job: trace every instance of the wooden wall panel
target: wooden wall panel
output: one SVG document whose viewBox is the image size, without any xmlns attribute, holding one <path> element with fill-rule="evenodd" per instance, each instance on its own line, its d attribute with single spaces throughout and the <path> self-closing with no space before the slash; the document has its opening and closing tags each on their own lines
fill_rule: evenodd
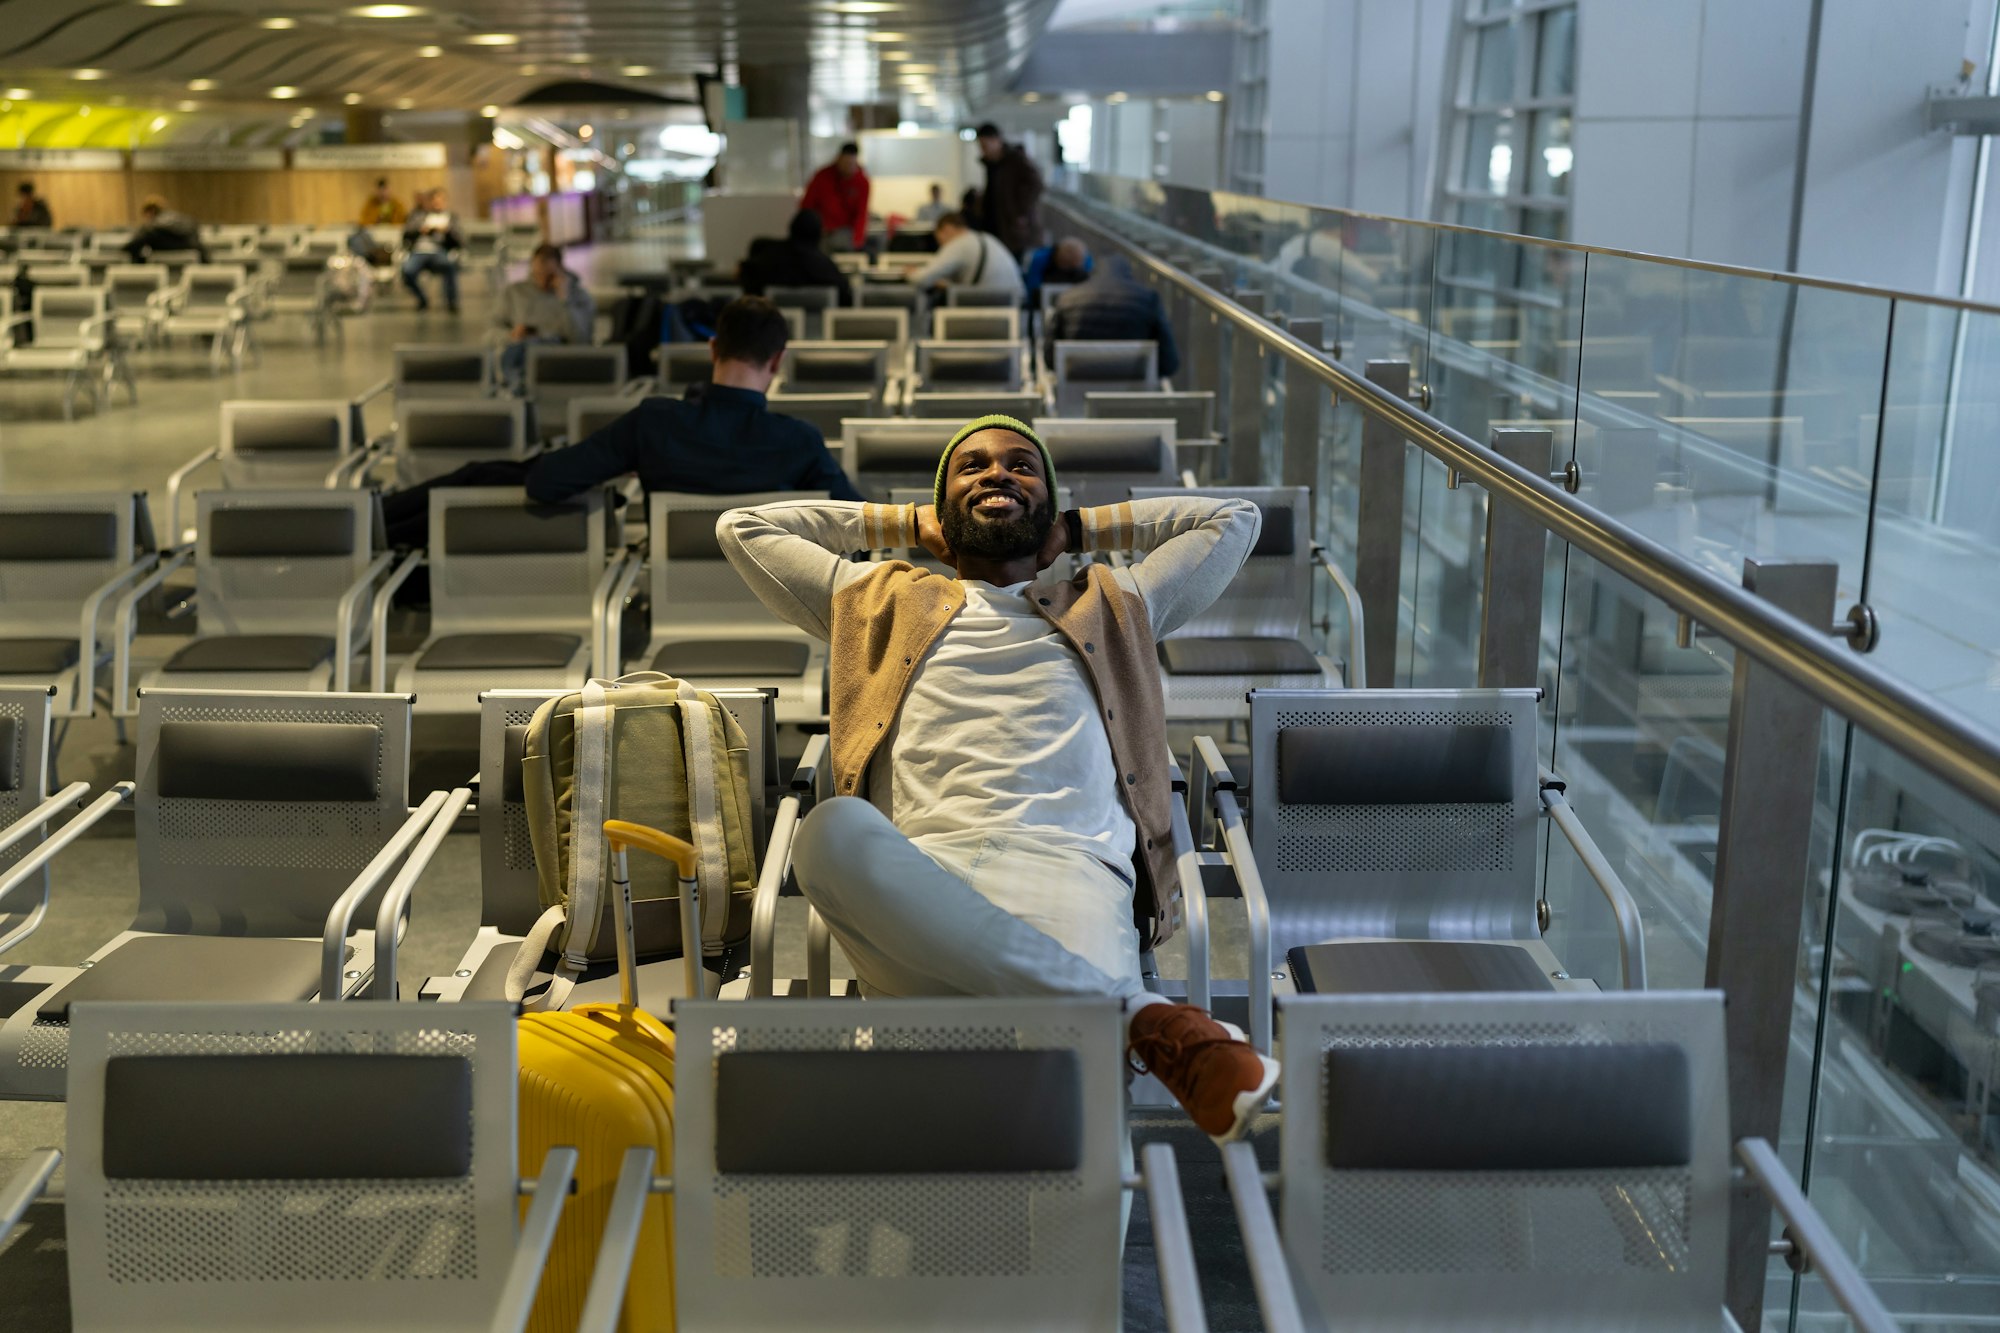
<svg viewBox="0 0 2000 1333">
<path fill-rule="evenodd" d="M 257 223 L 288 220 L 289 199 L 284 178 L 290 173 L 280 170 L 179 171 L 157 170 L 130 171 L 133 215 L 147 196 L 158 195 L 165 199 L 169 207 L 192 216 L 199 224 Z"/>
<path fill-rule="evenodd" d="M 387 179 L 392 193 L 408 207 L 417 191 L 448 185 L 446 168 L 398 169 L 344 168 L 287 171 L 289 193 L 282 220 L 319 224 L 355 222 L 378 177 Z M 473 200 L 455 197 L 451 205 L 464 216 L 469 216 Z"/>
<path fill-rule="evenodd" d="M 73 225 L 109 227 L 130 225 L 135 215 L 135 205 L 130 193 L 129 173 L 122 171 L 71 171 L 0 168 L 0 211 L 0 222 L 11 222 L 18 183 L 30 179 L 50 206 L 56 226 Z"/>
</svg>

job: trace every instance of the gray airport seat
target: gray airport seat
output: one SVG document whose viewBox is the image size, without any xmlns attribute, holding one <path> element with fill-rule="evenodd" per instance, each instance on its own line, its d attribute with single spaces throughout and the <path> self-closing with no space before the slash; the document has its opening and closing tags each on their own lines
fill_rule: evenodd
<svg viewBox="0 0 2000 1333">
<path fill-rule="evenodd" d="M 841 452 L 842 468 L 867 499 L 885 502 L 892 487 L 930 487 L 935 479 L 939 458 L 955 427 L 939 419 L 849 419 L 842 423 Z"/>
<path fill-rule="evenodd" d="M 1087 418 L 1138 419 L 1171 419 L 1174 423 L 1176 441 L 1207 440 L 1216 437 L 1215 396 L 1212 391 L 1135 391 L 1091 390 L 1083 394 L 1084 414 Z"/>
<path fill-rule="evenodd" d="M 93 715 L 99 672 L 115 658 L 120 638 L 116 596 L 154 567 L 156 546 L 144 493 L 126 492 L 0 494 L 0 687 L 53 689 L 55 715 L 67 719 Z"/>
<path fill-rule="evenodd" d="M 998 289 L 969 287 L 955 284 L 946 288 L 945 308 L 1018 308 L 1022 303 L 1022 295 L 1018 292 Z"/>
<path fill-rule="evenodd" d="M 476 714 L 480 693 L 490 689 L 576 689 L 606 661 L 601 642 L 607 598 L 626 561 L 623 549 L 609 555 L 607 491 L 591 491 L 558 505 L 534 505 L 518 487 L 436 488 L 429 493 L 429 553 L 408 557 L 376 596 L 374 616 L 380 626 L 395 588 L 420 559 L 430 566 L 431 616 L 428 636 L 395 673 L 395 691 L 415 696 L 419 714 Z M 372 680 L 379 688 L 387 670 L 386 646 L 372 634 L 375 645 Z"/>
<path fill-rule="evenodd" d="M 469 463 L 490 460 L 525 460 L 529 448 L 527 404 L 509 397 L 478 400 L 418 399 L 399 403 L 393 453 L 396 483 L 401 487 L 419 485 L 445 475 Z"/>
<path fill-rule="evenodd" d="M 109 291 L 114 324 L 121 346 L 150 345 L 156 337 L 158 324 L 167 300 L 170 273 L 160 265 L 126 263 L 121 260 L 104 269 L 104 285 Z"/>
<path fill-rule="evenodd" d="M 56 255 L 27 252 L 17 256 L 20 269 L 35 287 L 87 287 L 92 285 L 92 273 L 87 265 L 76 262 L 74 257 L 68 254 Z"/>
<path fill-rule="evenodd" d="M 803 336 L 809 338 L 826 337 L 822 323 L 825 311 L 838 308 L 839 288 L 829 285 L 811 286 L 768 286 L 764 293 L 765 297 L 782 310 L 799 312 L 804 320 Z"/>
<path fill-rule="evenodd" d="M 577 1148 L 550 1148 L 526 1181 L 519 1176 L 517 1023 L 509 1005 L 464 1006 L 442 1032 L 434 1013 L 413 1005 L 94 1003 L 77 1006 L 63 1199 L 72 1319 L 79 1333 L 138 1328 L 199 1328 L 217 1333 L 321 1333 L 358 1328 L 472 1333 L 524 1328 L 577 1170 Z M 60 1155 L 51 1150 L 36 1165 L 45 1181 Z"/>
<path fill-rule="evenodd" d="M 577 443 L 630 413 L 644 401 L 643 396 L 635 394 L 617 394 L 570 398 L 567 404 L 566 436 L 570 443 Z"/>
<path fill-rule="evenodd" d="M 1020 392 L 1024 387 L 1022 346 L 1018 341 L 978 342 L 964 341 L 944 342 L 927 339 L 917 342 L 913 390 L 951 390 L 967 392 L 989 389 L 1010 393 Z"/>
<path fill-rule="evenodd" d="M 1075 488 L 1079 505 L 1087 507 L 1125 502 L 1134 487 L 1173 488 L 1179 480 L 1172 422 L 1165 420 L 1089 420 L 1052 417 L 1034 419 L 1031 423 L 1050 451 L 1060 479 Z"/>
<path fill-rule="evenodd" d="M 522 765 L 525 734 L 537 707 L 560 691 L 495 690 L 480 696 L 478 806 L 481 905 L 479 930 L 451 975 L 429 978 L 420 992 L 425 1000 L 470 1001 L 499 999 L 505 994 L 504 981 L 520 945 L 544 911 L 529 831 Z M 769 696 L 760 689 L 723 687 L 711 691 L 742 727 L 747 741 L 753 864 L 763 866 L 767 847 L 787 848 L 803 809 L 800 799 L 781 800 L 776 725 Z M 635 905 L 640 1007 L 661 1015 L 686 991 L 674 898 Z M 619 1001 L 621 986 L 615 970 L 615 939 L 608 920 L 598 935 L 593 963 L 563 1005 Z M 783 860 L 759 873 L 773 876 L 773 897 L 789 863 Z M 544 968 L 527 985 L 531 996 L 547 984 L 551 973 Z M 649 869 L 635 860 L 634 871 Z"/>
<path fill-rule="evenodd" d="M 867 1000 L 861 1019 L 849 1000 L 691 1001 L 679 1005 L 673 1182 L 677 1326 L 690 1331 L 749 1327 L 879 1331 L 939 1328 L 1114 1330 L 1121 1328 L 1121 1224 L 1124 1206 L 1122 1021 L 1115 1004 L 1096 999 Z M 1155 1143 L 1143 1152 L 1140 1177 L 1155 1223 L 1169 1329 L 1203 1327 L 1172 1149 Z M 645 1173 L 633 1172 L 634 1186 L 613 1199 L 613 1216 L 643 1207 Z"/>
<path fill-rule="evenodd" d="M 464 224 L 462 231 L 463 243 L 455 258 L 463 281 L 482 275 L 493 291 L 498 292 L 504 281 L 502 237 L 500 225 L 489 221 L 472 221 Z"/>
<path fill-rule="evenodd" d="M 710 383 L 714 361 L 707 341 L 661 343 L 656 350 L 654 358 L 658 366 L 657 388 L 660 394 L 674 398 L 683 397 L 687 389 L 695 385 Z"/>
<path fill-rule="evenodd" d="M 705 688 L 752 688 L 774 690 L 779 723 L 814 723 L 826 720 L 826 644 L 771 616 L 725 558 L 714 531 L 719 516 L 730 509 L 794 500 L 826 500 L 826 492 L 777 492 L 731 495 L 706 495 L 654 492 L 648 499 L 649 544 L 647 558 L 652 620 L 651 636 L 638 657 L 624 664 L 627 671 L 660 670 Z M 611 598 L 613 624 L 607 635 L 615 648 L 622 596 Z M 638 576 L 629 571 L 627 584 Z"/>
<path fill-rule="evenodd" d="M 940 341 L 998 341 L 1019 342 L 1022 336 L 1021 313 L 1019 307 L 948 307 L 934 312 L 932 337 Z"/>
<path fill-rule="evenodd" d="M 312 332 L 316 345 L 324 346 L 329 330 L 339 339 L 343 331 L 331 294 L 327 262 L 333 252 L 310 251 L 281 258 L 271 266 L 269 287 L 261 305 L 272 316 L 297 316 L 303 318 Z"/>
<path fill-rule="evenodd" d="M 143 678 L 143 688 L 303 691 L 349 690 L 356 657 L 368 651 L 370 627 L 366 614 L 370 593 L 394 558 L 384 549 L 380 501 L 373 492 L 320 490 L 208 491 L 196 496 L 197 534 L 193 546 L 170 555 L 121 599 L 113 694 L 116 715 L 132 716 L 141 711 L 130 697 L 131 631 L 138 601 L 191 559 L 194 567 L 198 633 Z"/>
<path fill-rule="evenodd" d="M 0 877 L 7 877 L 19 861 L 38 850 L 53 821 L 73 810 L 88 795 L 89 783 L 74 782 L 52 796 L 53 760 L 59 741 L 51 728 L 56 692 L 48 686 L 0 685 Z M 12 886 L 0 894 L 0 955 L 38 929 L 46 916 L 51 882 L 46 868 L 6 882 Z M 0 1219 L 0 1235 L 5 1233 L 5 1222 Z"/>
<path fill-rule="evenodd" d="M 361 485 L 374 458 L 362 421 L 360 400 L 325 399 L 321 400 L 228 400 L 221 405 L 219 444 L 200 452 L 168 476 L 168 531 L 183 539 L 183 497 L 193 489 L 196 475 L 213 463 L 220 485 L 230 490 L 352 488 Z"/>
<path fill-rule="evenodd" d="M 1193 495 L 1245 499 L 1258 505 L 1262 518 L 1257 542 L 1223 594 L 1160 643 L 1159 652 L 1169 721 L 1234 722 L 1248 717 L 1247 692 L 1261 688 L 1334 689 L 1343 684 L 1340 666 L 1326 651 L 1325 638 L 1312 624 L 1314 574 L 1322 568 L 1312 553 L 1310 495 L 1305 487 L 1252 487 L 1199 490 L 1133 486 L 1132 500 Z"/>
<path fill-rule="evenodd" d="M 1056 411 L 1059 416 L 1083 416 L 1086 394 L 1095 391 L 1151 392 L 1161 388 L 1157 343 L 1150 340 L 1132 341 L 1090 341 L 1060 340 L 1053 343 L 1052 366 Z"/>
<path fill-rule="evenodd" d="M 86 394 L 94 411 L 102 412 L 107 404 L 107 388 L 114 379 L 124 385 L 128 402 L 136 405 L 136 385 L 120 349 L 109 291 L 101 287 L 39 287 L 34 291 L 30 315 L 12 315 L 0 337 L 0 373 L 63 376 L 62 406 L 65 420 L 73 419 L 75 399 Z M 35 341 L 21 345 L 14 342 L 18 325 L 32 318 Z"/>
<path fill-rule="evenodd" d="M 420 398 L 481 398 L 495 394 L 498 380 L 496 355 L 492 347 L 403 344 L 394 347 L 393 391 L 398 404 Z"/>
<path fill-rule="evenodd" d="M 881 408 L 881 398 L 867 392 L 797 392 L 775 391 L 768 396 L 767 404 L 770 411 L 803 420 L 814 426 L 825 438 L 838 439 L 844 419 L 873 417 Z"/>
<path fill-rule="evenodd" d="M 1537 689 L 1329 690 L 1258 689 L 1250 695 L 1249 830 L 1246 834 L 1235 780 L 1212 739 L 1197 737 L 1189 809 L 1198 830 L 1220 827 L 1218 846 L 1262 929 L 1250 931 L 1250 1033 L 1268 1051 L 1274 971 L 1291 990 L 1468 991 L 1548 990 L 1577 987 L 1541 938 L 1536 871 L 1541 799 L 1536 754 Z"/>
<path fill-rule="evenodd" d="M 835 342 L 810 340 L 790 343 L 784 353 L 778 384 L 785 391 L 805 393 L 832 393 L 865 392 L 880 401 L 891 375 L 890 355 L 894 344 L 886 342 Z"/>
<path fill-rule="evenodd" d="M 931 313 L 924 290 L 901 283 L 874 283 L 863 280 L 855 285 L 856 307 L 864 309 L 900 309 L 907 312 L 908 338 L 921 339 L 929 336 Z"/>
<path fill-rule="evenodd" d="M 209 369 L 219 375 L 226 358 L 232 369 L 240 370 L 244 352 L 249 348 L 251 308 L 257 293 L 243 265 L 186 265 L 166 299 L 158 333 L 167 338 L 187 336 L 209 339 Z"/>
<path fill-rule="evenodd" d="M 279 1002 L 359 991 L 379 968 L 393 976 L 392 954 L 412 885 L 438 840 L 424 837 L 439 820 L 452 817 L 469 793 L 434 793 L 413 811 L 408 804 L 410 700 L 399 696 L 152 690 L 142 697 L 136 777 L 103 793 L 35 852 L 17 862 L 0 885 L 39 870 L 86 830 L 121 808 L 135 815 L 138 906 L 129 926 L 91 952 L 83 967 L 0 966 L 0 988 L 10 999 L 0 1026 L 0 1098 L 53 1100 L 63 1097 L 71 1005 L 118 1000 Z M 359 913 L 387 885 L 374 919 Z M 373 927 L 387 917 L 389 930 L 357 931 L 357 919 Z"/>
<path fill-rule="evenodd" d="M 825 340 L 833 341 L 889 342 L 894 349 L 901 349 L 909 342 L 911 312 L 903 308 L 877 308 L 859 306 L 826 310 L 822 314 L 822 330 Z"/>
<path fill-rule="evenodd" d="M 943 391 L 918 391 L 909 395 L 906 403 L 907 415 L 911 417 L 953 421 L 959 423 L 993 413 L 1011 416 L 1023 421 L 1031 421 L 1045 411 L 1047 406 L 1044 395 L 1038 390 L 1029 389 L 1017 392 Z"/>
<path fill-rule="evenodd" d="M 574 397 L 594 397 L 621 392 L 625 382 L 626 351 L 623 346 L 594 347 L 551 344 L 529 344 L 526 354 L 525 397 L 533 404 L 538 432 L 544 442 L 553 439 L 567 421 L 567 402 Z"/>
<path fill-rule="evenodd" d="M 1686 991 L 1623 995 L 1359 995 L 1290 997 L 1285 1001 L 1276 1215 L 1254 1148 L 1245 1141 L 1222 1150 L 1265 1328 L 1373 1333 L 1513 1333 L 1557 1329 L 1643 1329 L 1666 1333 L 1723 1333 L 1738 1327 L 1724 1309 L 1734 1158 L 1749 1166 L 1748 1189 L 1768 1195 L 1786 1225 L 1784 1233 L 1859 1330 L 1884 1333 L 1896 1327 L 1765 1140 L 1731 1142 L 1722 994 Z"/>
</svg>

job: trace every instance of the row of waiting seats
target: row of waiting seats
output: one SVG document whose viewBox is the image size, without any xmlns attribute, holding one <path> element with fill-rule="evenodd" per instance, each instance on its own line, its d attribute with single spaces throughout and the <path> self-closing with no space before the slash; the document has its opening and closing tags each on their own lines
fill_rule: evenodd
<svg viewBox="0 0 2000 1333">
<path fill-rule="evenodd" d="M 539 909 L 519 787 L 520 733 L 540 695 L 489 695 L 477 786 L 485 927 L 455 976 L 422 987 L 451 1010 L 399 1004 L 395 946 L 422 868 L 473 797 L 467 786 L 408 805 L 409 707 L 402 697 L 154 692 L 146 696 L 138 772 L 37 847 L 40 822 L 88 795 L 80 783 L 41 800 L 47 696 L 11 690 L 0 697 L 16 761 L 0 907 L 85 829 L 123 807 L 137 815 L 140 912 L 85 968 L 0 967 L 0 1087 L 6 1095 L 70 1099 L 68 1199 L 78 1327 L 113 1325 L 143 1299 L 150 1320 L 184 1317 L 208 1327 L 292 1325 L 342 1283 L 334 1324 L 459 1317 L 483 1328 L 500 1296 L 539 1269 L 568 1158 L 542 1177 L 524 1230 L 516 1230 L 513 1006 L 481 1000 L 513 934 Z M 1268 1327 L 1445 1327 L 1614 1326 L 1635 1299 L 1665 1327 L 1716 1327 L 1730 1156 L 1719 995 L 1406 985 L 1376 977 L 1324 994 L 1281 997 L 1280 1208 L 1247 1144 L 1223 1154 Z M 673 993 L 674 967 L 640 982 L 646 1003 L 679 1027 L 672 1177 L 676 1304 L 688 1328 L 766 1320 L 856 1327 L 933 1326 L 944 1308 L 1007 1326 L 1117 1327 L 1122 1191 L 1147 1190 L 1173 1327 L 1202 1327 L 1170 1149 L 1149 1144 L 1137 1179 L 1122 1175 L 1122 1029 L 1114 1006 L 1082 1000 L 771 1001 L 768 931 L 749 959 L 765 976 L 747 1000 L 701 1001 Z M 784 888 L 783 850 L 825 764 L 822 740 L 781 788 L 764 695 L 729 694 L 751 743 L 762 906 Z M 650 1162 L 639 1163 L 605 1216 L 665 1215 Z M 11 1224 L 55 1164 L 44 1156 L 0 1200 L 0 1230 Z M 1803 1201 L 1771 1172 L 1768 1146 L 1737 1150 L 1793 1220 Z M 444 1263 L 433 1251 L 441 1226 L 491 1261 Z M 614 1244 L 598 1304 L 614 1308 L 625 1279 Z M 1407 716 L 1441 702 L 1380 694 Z M 316 1303 L 292 1300 L 299 1281 L 318 1282 Z M 389 1056 L 463 1061 L 417 1068 Z"/>
<path fill-rule="evenodd" d="M 65 718 L 89 716 L 104 702 L 115 718 L 134 715 L 134 686 L 348 690 L 362 680 L 416 695 L 423 712 L 470 714 L 480 689 L 512 686 L 574 688 L 588 676 L 657 669 L 703 683 L 775 689 L 787 724 L 825 720 L 825 648 L 770 616 L 725 560 L 714 529 L 725 509 L 821 494 L 709 495 L 657 493 L 648 498 L 643 531 L 621 519 L 611 491 L 594 491 L 561 505 L 536 505 L 514 487 L 435 487 L 427 494 L 428 547 L 399 557 L 387 548 L 379 495 L 357 487 L 317 484 L 321 463 L 305 462 L 305 476 L 256 476 L 267 461 L 254 450 L 220 460 L 238 486 L 196 492 L 188 544 L 159 551 L 144 497 L 122 492 L 0 496 L 0 680 L 56 686 Z M 1312 541 L 1304 488 L 1241 488 L 1201 492 L 1131 485 L 1131 475 L 1083 468 L 1081 444 L 1065 450 L 1066 500 L 1075 505 L 1165 494 L 1228 494 L 1258 502 L 1266 514 L 1260 540 L 1226 595 L 1163 642 L 1160 658 L 1170 720 L 1241 720 L 1250 688 L 1323 686 L 1341 681 L 1343 665 L 1312 618 L 1315 580 L 1324 573 L 1346 588 L 1334 564 Z M 142 677 L 134 668 L 138 616 L 174 575 L 192 569 L 198 632 Z M 934 437 L 855 472 L 885 502 L 927 502 Z M 388 641 L 390 613 L 405 582 L 428 567 L 429 633 L 393 667 Z M 637 648 L 627 638 L 628 608 L 645 589 L 652 628 Z M 1362 660 L 1361 626 L 1351 621 L 1347 661 Z M 1050 423 L 1047 434 L 1060 440 L 1062 428 L 1136 423 Z M 921 551 L 883 551 L 877 556 L 927 560 Z M 301 464 L 278 449 L 275 469 Z"/>
</svg>

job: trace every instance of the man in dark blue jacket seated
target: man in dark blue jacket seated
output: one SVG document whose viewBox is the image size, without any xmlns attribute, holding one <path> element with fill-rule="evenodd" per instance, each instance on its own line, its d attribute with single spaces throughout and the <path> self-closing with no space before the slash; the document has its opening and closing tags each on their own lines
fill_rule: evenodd
<svg viewBox="0 0 2000 1333">
<path fill-rule="evenodd" d="M 788 334 L 785 318 L 773 304 L 760 297 L 739 297 L 723 309 L 711 343 L 712 381 L 692 388 L 683 400 L 649 396 L 623 416 L 572 446 L 543 455 L 529 470 L 525 486 L 532 500 L 556 503 L 624 475 L 635 473 L 646 490 L 722 494 L 791 490 L 824 491 L 834 500 L 862 500 L 812 424 L 768 410 L 766 392 L 780 368 Z"/>
<path fill-rule="evenodd" d="M 1159 295 L 1136 279 L 1122 256 L 1113 256 L 1095 266 L 1089 278 L 1060 296 L 1047 317 L 1043 350 L 1044 365 L 1054 366 L 1054 344 L 1059 341 L 1156 341 L 1158 374 L 1171 377 L 1178 369 L 1178 356 L 1172 330 Z"/>
</svg>

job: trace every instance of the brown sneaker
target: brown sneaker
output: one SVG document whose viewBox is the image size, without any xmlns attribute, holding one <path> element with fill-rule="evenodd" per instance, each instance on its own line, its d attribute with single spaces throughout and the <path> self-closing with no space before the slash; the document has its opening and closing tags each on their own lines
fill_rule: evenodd
<svg viewBox="0 0 2000 1333">
<path fill-rule="evenodd" d="M 1174 1095 L 1198 1127 L 1220 1145 L 1242 1138 L 1278 1079 L 1279 1065 L 1247 1044 L 1240 1030 L 1217 1021 L 1194 1005 L 1159 1003 L 1141 1007 L 1130 1018 L 1127 1053 L 1135 1067 L 1154 1075 Z"/>
</svg>

